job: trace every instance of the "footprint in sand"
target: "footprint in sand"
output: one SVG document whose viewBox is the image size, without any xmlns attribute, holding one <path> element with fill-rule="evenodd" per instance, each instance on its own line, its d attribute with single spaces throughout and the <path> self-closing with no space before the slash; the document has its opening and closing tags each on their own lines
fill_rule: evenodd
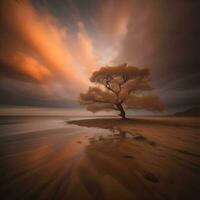
<svg viewBox="0 0 200 200">
<path fill-rule="evenodd" d="M 146 180 L 156 183 L 159 182 L 159 179 L 153 174 L 149 172 L 145 174 L 144 177 Z"/>
<path fill-rule="evenodd" d="M 133 159 L 135 157 L 130 155 L 129 155 L 125 155 L 122 157 L 129 159 Z"/>
</svg>

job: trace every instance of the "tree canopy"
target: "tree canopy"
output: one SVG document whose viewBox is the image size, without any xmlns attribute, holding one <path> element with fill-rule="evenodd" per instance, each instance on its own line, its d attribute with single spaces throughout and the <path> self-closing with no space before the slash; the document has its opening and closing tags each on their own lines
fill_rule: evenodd
<svg viewBox="0 0 200 200">
<path fill-rule="evenodd" d="M 150 84 L 150 73 L 149 69 L 145 68 L 140 68 L 124 64 L 117 66 L 108 66 L 102 67 L 97 71 L 94 72 L 90 78 L 91 82 L 96 84 L 97 86 L 90 87 L 86 93 L 81 93 L 79 100 L 80 104 L 85 106 L 89 111 L 96 112 L 103 110 L 109 111 L 114 110 L 121 112 L 119 114 L 122 118 L 126 118 L 125 108 L 134 109 L 142 109 L 152 111 L 163 111 L 164 105 L 158 96 L 152 94 L 153 89 Z"/>
</svg>

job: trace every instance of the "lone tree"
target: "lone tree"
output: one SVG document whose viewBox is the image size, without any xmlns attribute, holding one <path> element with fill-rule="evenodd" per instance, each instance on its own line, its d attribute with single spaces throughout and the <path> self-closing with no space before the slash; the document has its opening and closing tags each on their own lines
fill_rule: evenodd
<svg viewBox="0 0 200 200">
<path fill-rule="evenodd" d="M 149 94 L 149 91 L 153 90 L 149 83 L 150 79 L 150 74 L 149 69 L 142 69 L 137 67 L 129 66 L 126 64 L 122 64 L 124 65 L 110 67 L 110 66 L 103 67 L 93 73 L 90 79 L 90 81 L 98 85 L 97 87 L 90 87 L 86 93 L 81 93 L 79 100 L 80 104 L 86 106 L 87 110 L 94 112 L 97 112 L 103 110 L 109 111 L 112 110 L 120 111 L 119 115 L 124 119 L 126 118 L 125 107 L 129 109 L 142 109 L 152 111 L 161 111 L 165 108 L 159 97 L 155 95 Z"/>
</svg>

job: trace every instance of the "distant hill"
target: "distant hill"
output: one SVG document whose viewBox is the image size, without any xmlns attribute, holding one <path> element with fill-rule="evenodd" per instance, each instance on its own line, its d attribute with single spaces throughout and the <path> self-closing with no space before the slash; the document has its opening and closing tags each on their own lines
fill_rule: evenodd
<svg viewBox="0 0 200 200">
<path fill-rule="evenodd" d="M 200 118 L 200 107 L 193 107 L 187 110 L 182 112 L 178 112 L 173 115 L 175 116 L 197 116 L 195 117 L 199 116 Z"/>
</svg>

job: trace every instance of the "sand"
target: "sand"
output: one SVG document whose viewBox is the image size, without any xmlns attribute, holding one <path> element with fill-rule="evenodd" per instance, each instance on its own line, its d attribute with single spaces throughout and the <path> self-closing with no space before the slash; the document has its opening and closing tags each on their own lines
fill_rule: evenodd
<svg viewBox="0 0 200 200">
<path fill-rule="evenodd" d="M 113 135 L 109 135 L 100 141 L 98 138 L 87 147 L 87 152 L 88 156 L 99 173 L 106 179 L 107 183 L 113 192 L 108 193 L 115 194 L 119 191 L 126 191 L 127 199 L 198 199 L 200 188 L 200 122 L 200 118 L 158 117 L 145 117 L 125 120 L 117 119 L 99 119 L 75 121 L 69 122 L 81 126 L 105 128 L 113 131 Z M 119 184 L 116 189 L 113 185 L 115 181 Z M 117 197 L 110 197 L 110 199 L 116 199 Z"/>
<path fill-rule="evenodd" d="M 192 199 L 198 199 L 200 188 L 200 138 L 199 134 L 200 122 L 200 118 L 157 117 L 143 117 L 126 120 L 116 119 L 89 119 L 73 121 L 67 121 L 66 128 L 57 128 L 50 130 L 37 131 L 26 134 L 14 135 L 7 136 L 3 135 L 0 139 L 0 194 L 3 199 L 59 199 L 82 200 L 140 200 L 173 199 L 177 200 Z"/>
</svg>

